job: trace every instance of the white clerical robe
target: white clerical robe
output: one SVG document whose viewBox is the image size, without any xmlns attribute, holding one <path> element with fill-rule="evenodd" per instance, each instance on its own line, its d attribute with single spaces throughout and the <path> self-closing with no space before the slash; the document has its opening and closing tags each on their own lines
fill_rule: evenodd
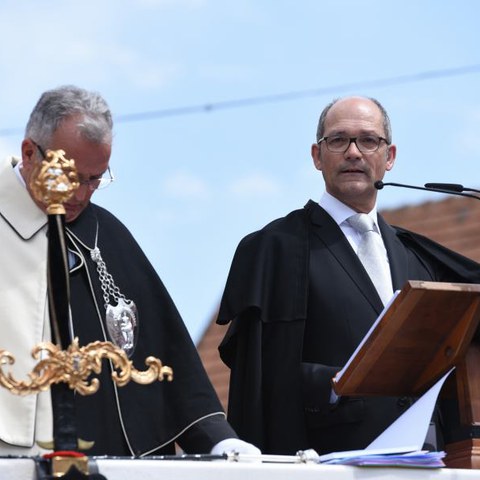
<svg viewBox="0 0 480 480">
<path fill-rule="evenodd" d="M 32 359 L 31 352 L 33 347 L 44 340 L 50 340 L 50 332 L 48 318 L 47 287 L 47 216 L 32 200 L 24 186 L 20 182 L 12 167 L 12 157 L 0 167 L 0 298 L 0 349 L 8 350 L 16 359 L 13 366 L 3 365 L 4 372 L 11 371 L 15 379 L 29 381 L 28 375 L 38 360 Z M 0 454 L 34 454 L 41 451 L 35 444 L 36 440 L 52 440 L 52 417 L 50 391 L 37 395 L 17 396 L 0 386 Z"/>
</svg>

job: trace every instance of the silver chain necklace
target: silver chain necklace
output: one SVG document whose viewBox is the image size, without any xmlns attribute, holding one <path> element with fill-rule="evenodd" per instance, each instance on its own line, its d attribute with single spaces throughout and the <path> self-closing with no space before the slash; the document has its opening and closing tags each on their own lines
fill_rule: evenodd
<svg viewBox="0 0 480 480">
<path fill-rule="evenodd" d="M 97 221 L 94 249 L 88 247 L 69 230 L 68 231 L 74 238 L 90 252 L 91 259 L 95 264 L 103 294 L 104 306 L 106 313 L 106 324 L 108 333 L 112 341 L 126 352 L 130 357 L 135 348 L 137 338 L 138 324 L 138 312 L 135 303 L 131 300 L 127 299 L 116 284 L 112 276 L 108 271 L 98 246 L 98 236 L 99 226 Z M 116 305 L 110 304 L 112 298 Z"/>
</svg>

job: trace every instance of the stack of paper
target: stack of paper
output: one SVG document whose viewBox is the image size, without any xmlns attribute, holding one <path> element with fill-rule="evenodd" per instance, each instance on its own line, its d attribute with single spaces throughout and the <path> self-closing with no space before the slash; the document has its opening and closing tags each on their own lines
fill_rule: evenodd
<svg viewBox="0 0 480 480">
<path fill-rule="evenodd" d="M 445 457 L 445 452 L 412 451 L 401 453 L 397 452 L 389 454 L 388 450 L 380 451 L 382 450 L 361 450 L 357 451 L 340 452 L 319 456 L 319 462 L 325 464 L 334 464 L 364 466 L 385 466 L 412 467 L 433 468 L 444 467 L 445 465 L 442 459 Z"/>
<path fill-rule="evenodd" d="M 393 466 L 435 468 L 446 466 L 442 460 L 445 456 L 445 452 L 432 452 L 421 450 L 423 446 L 433 410 L 441 388 L 447 377 L 453 371 L 453 367 L 432 387 L 365 449 L 331 453 L 322 455 L 318 459 L 319 463 L 332 464 L 372 466 Z"/>
</svg>

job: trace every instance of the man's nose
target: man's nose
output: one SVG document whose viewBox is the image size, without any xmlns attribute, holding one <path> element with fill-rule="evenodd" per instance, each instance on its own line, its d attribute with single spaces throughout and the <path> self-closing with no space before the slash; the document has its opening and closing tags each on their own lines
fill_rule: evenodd
<svg viewBox="0 0 480 480">
<path fill-rule="evenodd" d="M 356 142 L 357 141 L 351 140 L 349 145 L 344 154 L 346 158 L 359 158 L 363 155 L 362 154 L 358 148 Z"/>
</svg>

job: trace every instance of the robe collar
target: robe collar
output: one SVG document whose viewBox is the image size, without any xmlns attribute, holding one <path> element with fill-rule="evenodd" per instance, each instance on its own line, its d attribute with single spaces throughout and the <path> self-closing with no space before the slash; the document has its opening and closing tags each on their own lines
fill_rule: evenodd
<svg viewBox="0 0 480 480">
<path fill-rule="evenodd" d="M 17 159 L 13 157 L 9 157 L 0 168 L 0 213 L 19 236 L 25 240 L 29 240 L 47 224 L 47 214 L 39 208 L 33 200 L 25 186 L 21 184 L 14 171 L 13 166 Z"/>
</svg>

